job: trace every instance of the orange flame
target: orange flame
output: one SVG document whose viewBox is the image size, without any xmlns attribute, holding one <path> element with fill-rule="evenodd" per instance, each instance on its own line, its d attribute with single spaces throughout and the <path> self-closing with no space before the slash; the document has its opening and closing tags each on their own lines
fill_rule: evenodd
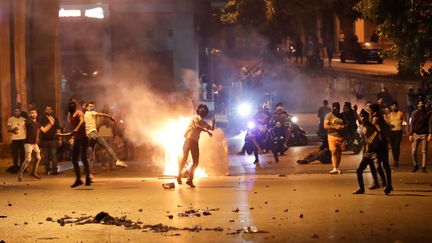
<svg viewBox="0 0 432 243">
<path fill-rule="evenodd" d="M 169 176 L 178 176 L 178 161 L 182 159 L 183 153 L 184 134 L 186 130 L 191 118 L 185 117 L 181 117 L 178 119 L 169 121 L 166 125 L 161 128 L 160 132 L 156 132 L 154 138 L 157 143 L 161 144 L 164 148 L 165 153 L 164 160 L 164 170 L 163 174 Z M 204 169 L 198 167 L 195 171 L 195 177 L 208 177 Z"/>
</svg>

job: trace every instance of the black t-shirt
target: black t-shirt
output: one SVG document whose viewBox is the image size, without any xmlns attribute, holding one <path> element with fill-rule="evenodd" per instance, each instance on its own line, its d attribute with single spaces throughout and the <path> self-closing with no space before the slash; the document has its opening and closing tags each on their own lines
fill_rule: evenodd
<svg viewBox="0 0 432 243">
<path fill-rule="evenodd" d="M 41 133 L 41 139 L 45 141 L 49 140 L 53 140 L 56 139 L 56 130 L 59 129 L 60 129 L 60 127 L 58 119 L 53 116 L 54 120 L 55 120 L 54 124 L 46 133 L 42 132 Z M 48 118 L 45 115 L 40 121 L 40 125 L 45 127 L 47 125 L 50 123 Z"/>
<path fill-rule="evenodd" d="M 37 138 L 37 133 L 40 127 L 40 123 L 38 121 L 34 122 L 33 120 L 29 119 L 27 119 L 25 124 L 26 128 L 26 138 L 25 143 L 30 144 L 36 144 Z"/>
</svg>

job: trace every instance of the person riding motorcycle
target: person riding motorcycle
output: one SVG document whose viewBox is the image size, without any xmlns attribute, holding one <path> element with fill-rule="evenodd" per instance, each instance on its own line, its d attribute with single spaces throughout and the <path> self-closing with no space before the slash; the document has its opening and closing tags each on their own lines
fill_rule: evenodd
<svg viewBox="0 0 432 243">
<path fill-rule="evenodd" d="M 268 141 L 270 137 L 269 133 L 265 126 L 262 124 L 258 123 L 256 126 L 248 129 L 246 135 L 245 139 L 244 150 L 249 154 L 250 154 L 254 153 L 255 159 L 254 163 L 257 164 L 259 161 L 258 154 L 264 154 L 263 150 L 268 150 Z"/>
<path fill-rule="evenodd" d="M 272 141 L 271 148 L 273 154 L 275 159 L 275 162 L 278 163 L 279 161 L 278 154 L 283 155 L 284 155 L 285 151 L 288 150 L 287 142 L 286 141 L 287 139 L 284 126 L 282 125 L 280 121 L 276 121 L 274 126 L 271 130 L 270 132 Z"/>
<path fill-rule="evenodd" d="M 260 124 L 268 124 L 272 116 L 269 110 L 271 108 L 268 105 L 264 104 L 261 109 L 260 108 L 254 116 L 254 120 L 259 121 Z"/>
<path fill-rule="evenodd" d="M 274 128 L 277 122 L 280 122 L 284 131 L 285 143 L 288 147 L 287 138 L 289 137 L 290 129 L 289 131 L 290 123 L 290 115 L 284 110 L 284 106 L 282 102 L 280 102 L 276 104 L 276 111 L 273 113 L 269 123 L 268 126 L 270 129 Z"/>
</svg>

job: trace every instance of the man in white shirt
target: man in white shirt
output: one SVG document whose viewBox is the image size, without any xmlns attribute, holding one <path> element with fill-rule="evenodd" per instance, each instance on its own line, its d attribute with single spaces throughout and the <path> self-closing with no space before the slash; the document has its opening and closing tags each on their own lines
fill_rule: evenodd
<svg viewBox="0 0 432 243">
<path fill-rule="evenodd" d="M 86 111 L 84 115 L 85 124 L 85 128 L 86 134 L 89 139 L 87 154 L 87 159 L 89 160 L 90 168 L 90 172 L 93 168 L 94 161 L 93 154 L 96 143 L 103 148 L 109 155 L 115 163 L 117 167 L 121 167 L 126 168 L 127 164 L 120 160 L 116 154 L 112 149 L 107 143 L 105 139 L 98 134 L 97 128 L 97 124 L 96 120 L 97 116 L 106 117 L 114 121 L 115 123 L 115 119 L 111 116 L 107 114 L 103 113 L 96 112 L 93 107 L 95 107 L 94 102 L 89 102 L 86 107 Z"/>
<path fill-rule="evenodd" d="M 200 104 L 196 111 L 197 115 L 193 116 L 189 124 L 185 134 L 185 141 L 183 147 L 183 157 L 179 164 L 179 170 L 177 180 L 178 184 L 182 184 L 181 178 L 183 170 L 186 164 L 188 157 L 189 152 L 191 152 L 193 162 L 192 166 L 188 172 L 188 178 L 186 184 L 193 188 L 196 186 L 193 183 L 194 172 L 198 165 L 199 161 L 199 149 L 198 144 L 201 131 L 207 132 L 211 137 L 212 135 L 211 130 L 214 130 L 215 123 L 215 119 L 213 117 L 211 126 L 204 121 L 204 118 L 208 115 L 209 111 L 208 107 L 204 104 Z"/>
<path fill-rule="evenodd" d="M 7 128 L 11 138 L 12 142 L 12 151 L 13 165 L 6 171 L 14 174 L 18 173 L 21 166 L 25 159 L 24 145 L 26 137 L 25 120 L 26 120 L 21 114 L 21 108 L 17 107 L 14 110 L 14 115 L 8 119 Z M 18 159 L 19 156 L 19 161 Z"/>
</svg>

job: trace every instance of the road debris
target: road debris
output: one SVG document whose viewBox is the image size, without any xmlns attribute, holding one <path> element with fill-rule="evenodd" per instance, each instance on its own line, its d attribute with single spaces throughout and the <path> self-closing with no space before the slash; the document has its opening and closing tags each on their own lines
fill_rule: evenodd
<svg viewBox="0 0 432 243">
<path fill-rule="evenodd" d="M 129 230 L 138 229 L 143 231 L 141 232 L 163 233 L 167 233 L 171 231 L 182 231 L 197 232 L 206 231 L 223 232 L 225 229 L 219 226 L 218 227 L 210 228 L 208 227 L 204 228 L 200 225 L 194 225 L 191 227 L 177 227 L 161 224 L 163 223 L 155 224 L 144 224 L 140 221 L 133 221 L 126 216 L 118 217 L 112 217 L 109 213 L 101 211 L 95 217 L 91 216 L 83 215 L 79 217 L 71 217 L 67 215 L 63 217 L 56 220 L 61 226 L 65 226 L 67 223 L 71 226 L 75 225 L 92 224 L 102 224 L 109 225 L 122 226 Z M 227 234 L 253 233 L 270 233 L 266 231 L 260 230 L 255 226 L 245 226 L 243 228 Z M 216 208 L 217 209 L 208 209 L 202 213 L 204 215 L 211 215 L 210 211 L 217 211 L 220 209 Z M 189 209 L 191 210 L 184 211 L 190 214 L 195 214 L 201 210 Z M 162 234 L 165 236 L 180 236 L 180 233 L 173 233 L 171 234 Z M 53 221 L 52 217 L 47 217 L 45 221 Z M 230 222 L 234 222 L 234 220 L 230 220 Z M 24 224 L 28 224 L 25 221 Z M 168 215 L 173 217 L 173 215 Z"/>
<path fill-rule="evenodd" d="M 172 183 L 166 183 L 162 184 L 162 187 L 165 189 L 174 189 L 175 187 L 175 183 L 171 182 Z"/>
</svg>

